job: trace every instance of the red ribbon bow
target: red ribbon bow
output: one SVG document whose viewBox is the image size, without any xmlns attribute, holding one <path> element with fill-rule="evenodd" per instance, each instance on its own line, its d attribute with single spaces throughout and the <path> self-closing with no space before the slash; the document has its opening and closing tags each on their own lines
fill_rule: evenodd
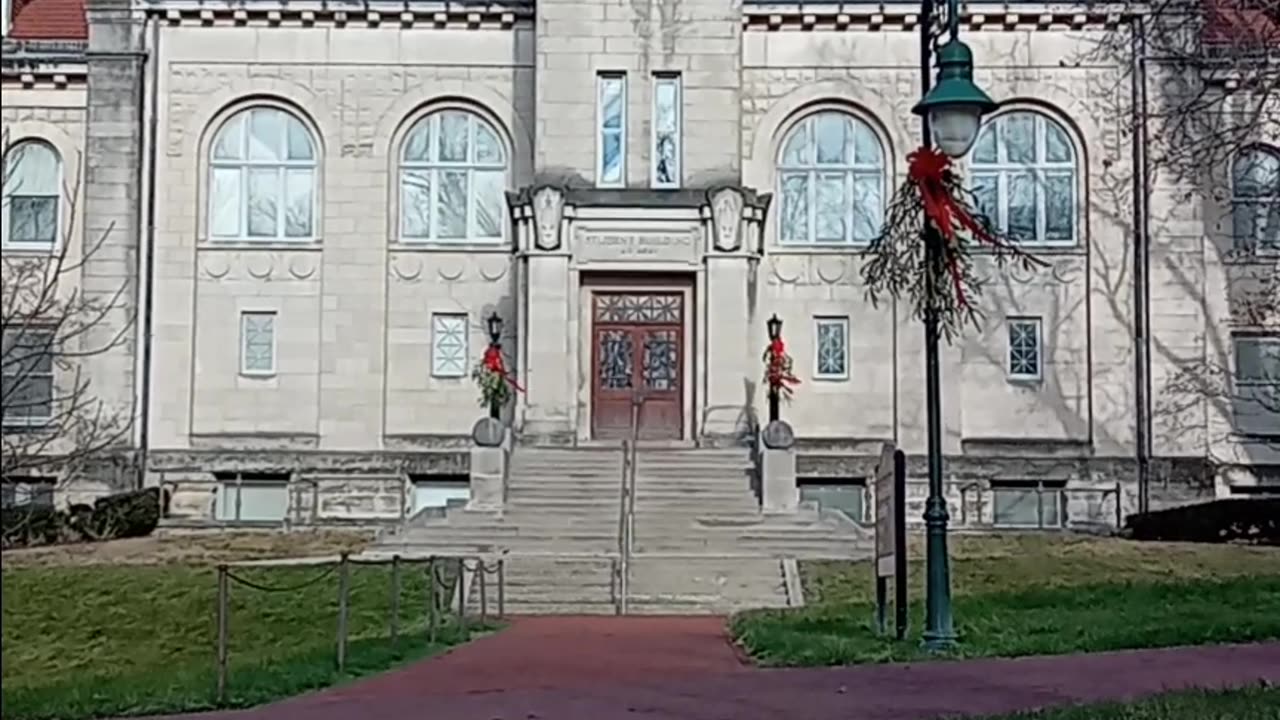
<svg viewBox="0 0 1280 720">
<path fill-rule="evenodd" d="M 998 241 L 981 225 L 953 198 L 946 185 L 946 173 L 950 170 L 951 160 L 938 150 L 930 148 L 919 148 L 908 155 L 910 179 L 919 189 L 926 216 L 939 231 L 948 244 L 953 245 L 957 242 L 957 229 L 967 230 L 973 238 L 991 245 L 999 245 Z M 961 307 L 966 305 L 960 269 L 953 253 L 948 253 L 947 263 L 957 294 L 957 299 Z"/>
<path fill-rule="evenodd" d="M 799 384 L 800 380 L 785 369 L 785 363 L 787 356 L 784 341 L 780 338 L 771 341 L 767 351 L 767 379 L 771 386 L 778 388 L 787 393 L 791 392 L 790 386 Z"/>
<path fill-rule="evenodd" d="M 498 374 L 518 392 L 523 392 L 523 388 L 518 383 L 515 379 L 513 374 L 506 371 L 502 354 L 500 350 L 496 346 L 491 346 L 485 350 L 482 362 L 484 367 L 489 371 Z"/>
</svg>

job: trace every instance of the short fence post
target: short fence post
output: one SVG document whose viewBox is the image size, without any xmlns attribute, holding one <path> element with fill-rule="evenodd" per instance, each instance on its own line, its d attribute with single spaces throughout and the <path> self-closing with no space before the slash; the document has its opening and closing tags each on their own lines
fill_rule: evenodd
<svg viewBox="0 0 1280 720">
<path fill-rule="evenodd" d="M 481 561 L 477 561 L 479 579 L 480 623 L 482 629 L 487 623 L 487 587 L 486 578 L 488 570 L 487 566 Z"/>
<path fill-rule="evenodd" d="M 428 637 L 429 643 L 434 644 L 437 638 L 438 608 L 438 590 L 435 566 L 435 557 L 430 557 L 427 563 L 427 589 Z"/>
<path fill-rule="evenodd" d="M 229 642 L 229 584 L 228 569 L 226 565 L 218 565 L 217 574 L 217 675 L 216 698 L 218 705 L 222 705 L 226 698 L 228 668 Z"/>
<path fill-rule="evenodd" d="M 1043 484 L 1037 481 L 1036 488 L 1037 509 L 1038 529 L 1044 530 L 1044 520 L 1043 491 Z"/>
<path fill-rule="evenodd" d="M 505 620 L 505 559 L 499 559 L 497 567 L 498 569 L 498 585 L 497 590 L 498 594 L 497 598 L 498 606 L 498 617 Z"/>
<path fill-rule="evenodd" d="M 458 618 L 459 626 L 465 637 L 467 624 L 466 611 L 466 584 L 464 579 L 466 570 L 465 559 L 459 558 L 457 565 L 457 576 L 454 584 L 457 589 L 458 601 Z"/>
<path fill-rule="evenodd" d="M 1122 483 L 1117 481 L 1115 485 L 1115 507 L 1116 529 L 1119 530 L 1123 527 L 1122 491 Z"/>
<path fill-rule="evenodd" d="M 389 630 L 390 638 L 393 649 L 398 647 L 401 582 L 400 571 L 400 556 L 397 554 L 392 556 L 391 581 L 391 589 Z"/>
<path fill-rule="evenodd" d="M 339 672 L 345 671 L 345 667 L 347 639 L 348 601 L 349 583 L 349 572 L 348 555 L 344 553 L 340 556 L 339 575 L 336 664 Z"/>
</svg>

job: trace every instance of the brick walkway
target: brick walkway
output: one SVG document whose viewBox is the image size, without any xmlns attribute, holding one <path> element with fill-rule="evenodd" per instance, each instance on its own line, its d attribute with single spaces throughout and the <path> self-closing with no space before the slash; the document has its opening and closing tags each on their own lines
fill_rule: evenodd
<svg viewBox="0 0 1280 720">
<path fill-rule="evenodd" d="M 637 720 L 931 720 L 942 715 L 991 714 L 1054 705 L 1136 697 L 1186 687 L 1216 688 L 1250 684 L 1262 680 L 1280 684 L 1280 643 L 1142 651 L 1058 657 L 790 670 L 760 670 L 744 665 L 725 638 L 722 620 L 714 618 L 587 618 L 547 617 L 516 620 L 507 630 L 468 644 L 449 654 L 362 682 L 247 711 L 186 716 L 203 720 Z"/>
</svg>

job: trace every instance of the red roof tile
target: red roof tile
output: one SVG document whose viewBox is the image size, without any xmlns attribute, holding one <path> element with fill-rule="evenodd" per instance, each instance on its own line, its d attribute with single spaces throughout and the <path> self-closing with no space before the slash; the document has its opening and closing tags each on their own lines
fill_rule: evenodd
<svg viewBox="0 0 1280 720">
<path fill-rule="evenodd" d="M 21 40 L 68 40 L 85 41 L 88 36 L 84 0 L 28 0 L 22 3 L 14 2 L 14 15 L 9 37 Z"/>
</svg>

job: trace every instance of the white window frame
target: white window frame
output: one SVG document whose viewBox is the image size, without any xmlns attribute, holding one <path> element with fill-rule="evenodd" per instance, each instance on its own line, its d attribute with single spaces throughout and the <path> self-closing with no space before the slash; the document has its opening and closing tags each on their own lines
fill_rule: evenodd
<svg viewBox="0 0 1280 720">
<path fill-rule="evenodd" d="M 448 379 L 454 379 L 467 377 L 470 360 L 470 322 L 468 313 L 450 312 L 438 312 L 431 315 L 431 374 L 433 378 Z M 462 353 L 460 368 L 456 370 L 442 367 L 446 361 L 441 358 L 439 351 L 439 344 L 441 336 L 447 332 L 444 324 L 451 321 L 460 322 L 462 327 Z"/>
<path fill-rule="evenodd" d="M 848 225 L 845 240 L 817 240 L 817 180 L 823 176 L 842 175 L 848 182 L 845 201 L 851 210 L 857 206 L 857 179 L 874 178 L 879 189 L 880 207 L 875 208 L 876 232 L 881 232 L 888 200 L 886 194 L 885 145 L 868 122 L 857 115 L 840 109 L 828 108 L 809 114 L 793 124 L 783 136 L 777 149 L 775 203 L 777 207 L 775 236 L 777 244 L 788 249 L 813 248 L 850 248 L 867 247 L 874 238 L 855 238 L 853 224 Z M 819 118 L 828 115 L 838 115 L 850 123 L 855 134 L 861 129 L 869 133 L 876 141 L 878 156 L 875 162 L 864 162 L 856 156 L 856 140 L 852 135 L 845 141 L 854 147 L 854 161 L 850 164 L 819 164 L 816 157 L 817 147 L 816 134 L 813 129 Z M 785 203 L 784 183 L 788 176 L 801 174 L 806 177 L 806 231 L 802 238 L 787 238 L 785 234 L 785 217 L 782 213 Z M 794 135 L 803 129 L 808 133 L 809 159 L 806 163 L 787 164 L 786 151 Z"/>
<path fill-rule="evenodd" d="M 1280 254 L 1280 238 L 1274 243 L 1260 243 L 1256 237 L 1241 238 L 1235 226 L 1235 210 L 1237 206 L 1243 204 L 1259 206 L 1274 205 L 1280 206 L 1280 187 L 1270 196 L 1238 196 L 1236 184 L 1236 165 L 1241 162 L 1244 154 L 1253 152 L 1271 156 L 1276 162 L 1280 164 L 1280 147 L 1264 144 L 1253 144 L 1243 149 L 1233 157 L 1230 164 L 1231 206 L 1232 222 L 1231 234 L 1233 247 L 1242 250 L 1249 250 L 1258 255 L 1273 255 Z"/>
<path fill-rule="evenodd" d="M 0 191 L 0 248 L 10 251 L 40 253 L 49 253 L 59 248 L 64 232 L 63 218 L 64 204 L 63 190 L 65 181 L 65 169 L 62 155 L 52 143 L 37 137 L 24 137 L 12 142 L 5 151 L 3 161 L 0 166 L 3 175 L 0 179 L 4 186 Z M 17 157 L 23 147 L 30 145 L 41 146 L 50 152 L 56 167 L 56 188 L 54 197 L 54 228 L 53 237 L 49 242 L 37 241 L 27 242 L 11 240 L 11 201 L 13 196 L 22 196 L 19 188 L 9 187 L 9 180 L 15 171 L 8 165 L 13 160 L 21 161 L 21 157 Z M 50 197 L 45 194 L 34 195 L 34 197 Z"/>
<path fill-rule="evenodd" d="M 840 381 L 848 379 L 850 370 L 850 325 L 848 316 L 815 316 L 813 324 L 814 329 L 813 344 L 814 359 L 813 376 L 816 380 Z M 821 362 L 822 358 L 820 341 L 822 327 L 827 325 L 834 325 L 842 328 L 844 341 L 843 346 L 843 363 L 844 371 L 840 373 L 825 373 L 821 371 Z"/>
<path fill-rule="evenodd" d="M 278 313 L 274 310 L 242 310 L 240 314 L 239 331 L 239 374 L 248 377 L 270 377 L 277 374 L 278 364 Z M 271 369 L 251 369 L 246 367 L 248 334 L 247 329 L 247 321 L 253 317 L 269 317 L 271 321 Z"/>
<path fill-rule="evenodd" d="M 1034 240 L 1018 239 L 1018 244 L 1027 247 L 1052 248 L 1068 248 L 1078 245 L 1080 236 L 1080 154 L 1071 134 L 1062 124 L 1041 112 L 1023 109 L 1001 114 L 991 119 L 980 128 L 978 138 L 989 130 L 995 134 L 997 158 L 995 163 L 976 161 L 976 141 L 967 158 L 967 167 L 971 188 L 977 188 L 975 177 L 982 175 L 998 176 L 996 204 L 996 216 L 988 219 L 1003 233 L 1008 230 L 1010 176 L 1031 174 L 1034 183 L 1036 210 L 1036 235 Z M 1047 197 L 1046 176 L 1069 173 L 1071 236 L 1068 240 L 1047 240 Z M 1027 165 L 1009 161 L 1000 125 L 1010 119 L 1026 115 L 1033 119 L 1034 160 Z M 1048 161 L 1047 156 L 1048 125 L 1055 127 L 1066 139 L 1072 157 L 1067 161 Z"/>
<path fill-rule="evenodd" d="M 1059 529 L 1067 525 L 1067 495 L 1065 483 L 1060 483 L 993 481 L 990 489 L 991 493 L 992 526 L 998 528 L 1043 529 Z M 1031 522 L 1014 522 L 1002 521 L 997 516 L 997 495 L 1003 492 L 1025 492 L 1036 493 L 1038 489 L 1039 493 L 1036 520 Z M 1053 513 L 1052 522 L 1046 520 L 1051 508 Z"/>
<path fill-rule="evenodd" d="M 0 408 L 0 425 L 9 428 L 37 428 L 45 426 L 52 422 L 55 415 L 54 406 L 58 399 L 56 382 L 57 366 L 56 358 L 58 353 L 56 330 L 48 327 L 36 325 L 24 328 L 12 328 L 6 331 L 20 337 L 26 334 L 51 335 L 47 357 L 50 367 L 48 372 L 33 373 L 29 372 L 25 377 L 21 378 L 20 382 L 30 382 L 38 380 L 47 380 L 50 388 L 49 414 L 45 416 L 29 416 L 21 417 L 4 415 Z"/>
<path fill-rule="evenodd" d="M 1232 335 L 1232 358 L 1231 379 L 1234 386 L 1233 394 L 1236 401 L 1256 404 L 1262 412 L 1258 415 L 1264 419 L 1269 416 L 1272 405 L 1270 400 L 1259 400 L 1255 394 L 1264 395 L 1269 390 L 1280 396 L 1280 373 L 1273 380 L 1266 377 L 1243 379 L 1240 372 L 1240 346 L 1244 343 L 1255 344 L 1261 346 L 1275 346 L 1280 349 L 1280 334 L 1261 332 L 1242 332 Z M 1280 435 L 1280 427 L 1273 433 L 1249 431 L 1246 434 Z"/>
<path fill-rule="evenodd" d="M 226 118 L 219 127 L 207 149 L 208 173 L 208 190 L 205 205 L 205 235 L 210 242 L 267 244 L 276 243 L 302 244 L 315 242 L 319 235 L 318 227 L 321 214 L 319 203 L 320 169 L 320 146 L 311 127 L 295 114 L 284 108 L 269 104 L 259 104 L 241 108 Z M 249 186 L 250 171 L 256 169 L 276 169 L 280 184 L 279 197 L 285 204 L 277 211 L 275 235 L 250 235 L 249 230 L 250 201 Z M 280 160 L 257 160 L 248 158 L 249 119 L 254 111 L 272 110 L 285 116 L 283 126 L 286 157 Z M 215 235 L 214 222 L 216 172 L 220 169 L 239 171 L 238 233 L 232 235 Z M 298 236 L 289 235 L 287 230 L 288 178 L 290 170 L 309 170 L 311 175 L 310 200 L 310 233 Z M 243 158 L 221 159 L 214 157 L 222 135 L 230 129 L 233 123 L 241 123 Z M 289 123 L 296 122 L 306 134 L 311 150 L 311 159 L 290 160 L 287 156 Z"/>
<path fill-rule="evenodd" d="M 596 93 L 596 108 L 595 138 L 596 147 L 595 176 L 597 188 L 624 188 L 627 181 L 628 129 L 628 86 L 626 73 L 618 71 L 603 71 L 597 74 Z M 622 115 L 618 129 L 605 129 L 604 106 L 603 97 L 605 86 L 612 82 L 620 83 L 621 95 L 620 107 Z M 615 181 L 604 181 L 604 136 L 616 134 L 619 138 L 620 151 L 619 166 L 619 179 Z"/>
<path fill-rule="evenodd" d="M 1043 379 L 1044 369 L 1044 349 L 1043 326 L 1042 318 L 1030 316 L 1007 317 L 1005 325 L 1006 340 L 1005 371 L 1009 380 L 1017 382 L 1038 382 Z M 1013 329 L 1014 325 L 1030 325 L 1034 327 L 1036 344 L 1036 370 L 1035 374 L 1019 373 L 1015 372 L 1013 366 Z"/>
<path fill-rule="evenodd" d="M 651 189 L 678 189 L 682 186 L 684 165 L 683 160 L 683 91 L 681 74 L 672 72 L 654 73 L 652 82 L 650 152 L 650 175 Z M 674 102 L 675 128 L 671 132 L 675 147 L 674 159 L 675 163 L 674 180 L 667 182 L 660 181 L 658 177 L 658 162 L 659 158 L 658 145 L 660 133 L 658 126 L 658 94 L 660 87 L 674 87 Z"/>
<path fill-rule="evenodd" d="M 502 210 L 505 206 L 505 196 L 499 196 L 499 233 L 494 236 L 478 235 L 477 209 L 479 205 L 475 188 L 476 173 L 502 172 L 504 193 L 510 183 L 510 150 L 496 125 L 483 115 L 466 106 L 448 106 L 435 109 L 419 118 L 405 135 L 397 156 L 398 230 L 399 241 L 406 244 L 477 245 L 496 245 L 504 243 L 508 236 L 508 223 Z M 450 171 L 467 173 L 466 231 L 463 237 L 440 237 L 440 208 L 443 203 L 441 174 Z M 431 184 L 430 226 L 426 236 L 408 234 L 407 224 L 406 181 L 410 173 L 428 173 Z M 449 114 L 466 115 L 468 140 L 467 159 L 462 161 L 448 161 L 439 159 L 440 122 Z M 495 162 L 483 162 L 476 157 L 476 138 L 481 127 L 493 135 L 502 158 Z M 407 160 L 406 155 L 410 148 L 410 141 L 420 132 L 427 132 L 428 160 Z"/>
</svg>

